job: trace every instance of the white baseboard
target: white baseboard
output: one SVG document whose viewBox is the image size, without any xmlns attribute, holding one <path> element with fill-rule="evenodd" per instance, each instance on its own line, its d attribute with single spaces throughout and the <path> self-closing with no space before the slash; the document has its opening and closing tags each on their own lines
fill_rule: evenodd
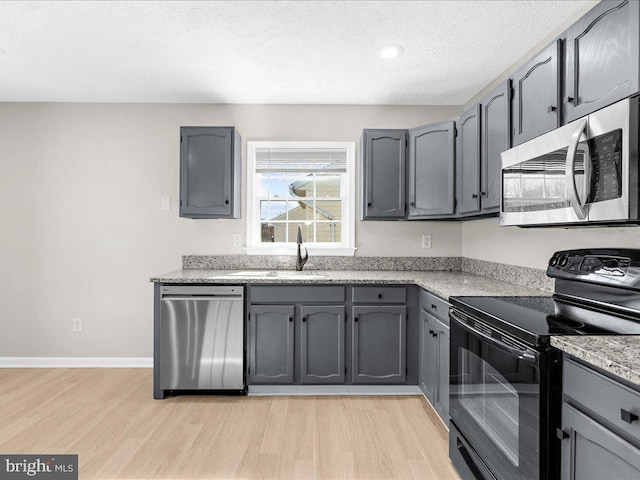
<svg viewBox="0 0 640 480">
<path fill-rule="evenodd" d="M 153 357 L 132 357 L 128 358 L 124 357 L 0 357 L 0 368 L 153 368 Z"/>
</svg>

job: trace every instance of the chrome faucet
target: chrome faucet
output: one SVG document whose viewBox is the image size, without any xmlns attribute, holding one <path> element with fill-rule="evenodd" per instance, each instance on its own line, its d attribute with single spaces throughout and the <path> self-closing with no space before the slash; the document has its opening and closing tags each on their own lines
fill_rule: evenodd
<svg viewBox="0 0 640 480">
<path fill-rule="evenodd" d="M 302 271 L 303 267 L 306 263 L 309 257 L 307 250 L 305 246 L 305 255 L 304 259 L 301 255 L 301 247 L 303 242 L 302 237 L 302 233 L 301 228 L 302 227 L 298 226 L 297 241 L 297 252 L 296 267 L 296 271 Z"/>
</svg>

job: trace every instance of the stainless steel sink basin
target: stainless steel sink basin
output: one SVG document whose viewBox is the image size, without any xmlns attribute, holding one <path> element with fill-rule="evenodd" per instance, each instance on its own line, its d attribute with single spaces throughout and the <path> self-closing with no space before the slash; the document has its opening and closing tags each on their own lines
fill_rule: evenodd
<svg viewBox="0 0 640 480">
<path fill-rule="evenodd" d="M 318 273 L 313 271 L 289 271 L 285 270 L 259 271 L 250 270 L 248 271 L 241 271 L 228 274 L 230 276 L 263 279 L 268 279 L 272 278 L 277 279 L 296 280 L 310 280 L 324 278 L 324 275 Z"/>
</svg>

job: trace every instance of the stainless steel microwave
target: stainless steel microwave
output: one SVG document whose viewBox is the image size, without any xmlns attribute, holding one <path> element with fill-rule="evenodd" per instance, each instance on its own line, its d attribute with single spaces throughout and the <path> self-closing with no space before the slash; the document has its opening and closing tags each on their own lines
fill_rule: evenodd
<svg viewBox="0 0 640 480">
<path fill-rule="evenodd" d="M 621 101 L 513 148 L 502 153 L 500 225 L 537 226 L 638 223 L 638 137 L 638 115 L 640 106 L 639 97 L 635 96 Z"/>
</svg>

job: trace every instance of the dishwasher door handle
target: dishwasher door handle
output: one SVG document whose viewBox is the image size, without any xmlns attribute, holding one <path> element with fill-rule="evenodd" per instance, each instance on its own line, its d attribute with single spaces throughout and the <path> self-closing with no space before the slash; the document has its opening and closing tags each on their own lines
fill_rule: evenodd
<svg viewBox="0 0 640 480">
<path fill-rule="evenodd" d="M 199 295 L 188 295 L 184 296 L 174 295 L 166 295 L 161 298 L 162 301 L 235 301 L 242 300 L 242 296 L 221 296 Z"/>
</svg>

